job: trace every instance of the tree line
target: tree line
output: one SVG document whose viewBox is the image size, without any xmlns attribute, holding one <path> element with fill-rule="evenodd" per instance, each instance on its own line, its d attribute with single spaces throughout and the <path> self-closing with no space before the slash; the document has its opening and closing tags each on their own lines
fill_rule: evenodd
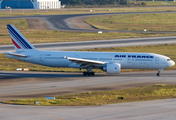
<svg viewBox="0 0 176 120">
<path fill-rule="evenodd" d="M 62 4 L 71 5 L 105 5 L 114 4 L 127 5 L 127 0 L 60 0 Z"/>
</svg>

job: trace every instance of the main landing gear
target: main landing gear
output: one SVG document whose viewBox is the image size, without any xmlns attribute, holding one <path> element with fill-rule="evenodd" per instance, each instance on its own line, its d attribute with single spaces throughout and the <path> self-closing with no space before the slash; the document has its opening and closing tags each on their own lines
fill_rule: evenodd
<svg viewBox="0 0 176 120">
<path fill-rule="evenodd" d="M 162 69 L 158 69 L 157 77 L 158 76 L 160 76 L 160 72 L 164 70 Z"/>
<path fill-rule="evenodd" d="M 96 74 L 93 72 L 83 72 L 83 76 L 94 76 Z"/>
<path fill-rule="evenodd" d="M 93 68 L 93 66 L 88 66 L 90 67 L 86 68 L 87 72 L 83 72 L 83 76 L 94 76 L 96 74 L 93 72 L 91 72 Z"/>
</svg>

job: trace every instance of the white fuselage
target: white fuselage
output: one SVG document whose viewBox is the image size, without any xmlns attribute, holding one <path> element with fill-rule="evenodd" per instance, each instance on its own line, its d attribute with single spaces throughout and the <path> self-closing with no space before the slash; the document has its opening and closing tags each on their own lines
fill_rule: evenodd
<svg viewBox="0 0 176 120">
<path fill-rule="evenodd" d="M 80 65 L 72 62 L 67 59 L 63 58 L 66 56 L 67 57 L 79 58 L 83 59 L 101 61 L 111 63 L 117 63 L 121 64 L 121 68 L 124 69 L 161 69 L 169 67 L 174 65 L 175 63 L 169 58 L 165 56 L 157 54 L 151 53 L 136 53 L 116 52 L 83 52 L 65 51 L 30 51 L 26 52 L 21 52 L 21 54 L 28 56 L 26 57 L 21 57 L 9 55 L 6 56 L 8 57 L 20 60 L 29 62 L 46 66 L 55 67 L 65 67 L 76 68 L 80 68 Z M 99 68 L 104 66 L 102 66 L 100 64 Z"/>
</svg>

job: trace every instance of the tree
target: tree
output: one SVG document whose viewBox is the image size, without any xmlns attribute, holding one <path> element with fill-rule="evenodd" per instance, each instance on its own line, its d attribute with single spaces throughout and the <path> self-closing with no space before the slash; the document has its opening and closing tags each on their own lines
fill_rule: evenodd
<svg viewBox="0 0 176 120">
<path fill-rule="evenodd" d="M 120 0 L 119 4 L 122 5 L 127 5 L 127 0 Z"/>
<path fill-rule="evenodd" d="M 114 4 L 118 2 L 120 0 L 61 0 L 62 5 L 63 4 L 70 5 L 75 5 L 76 4 L 81 5 L 85 4 L 86 5 L 101 5 Z"/>
</svg>

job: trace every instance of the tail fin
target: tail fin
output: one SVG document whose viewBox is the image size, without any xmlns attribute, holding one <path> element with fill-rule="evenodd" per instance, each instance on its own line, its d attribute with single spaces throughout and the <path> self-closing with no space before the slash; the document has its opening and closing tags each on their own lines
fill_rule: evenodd
<svg viewBox="0 0 176 120">
<path fill-rule="evenodd" d="M 7 28 L 9 32 L 10 36 L 15 48 L 16 52 L 25 51 L 27 51 L 36 50 L 34 46 L 19 32 L 15 26 L 11 25 L 7 25 Z"/>
</svg>

